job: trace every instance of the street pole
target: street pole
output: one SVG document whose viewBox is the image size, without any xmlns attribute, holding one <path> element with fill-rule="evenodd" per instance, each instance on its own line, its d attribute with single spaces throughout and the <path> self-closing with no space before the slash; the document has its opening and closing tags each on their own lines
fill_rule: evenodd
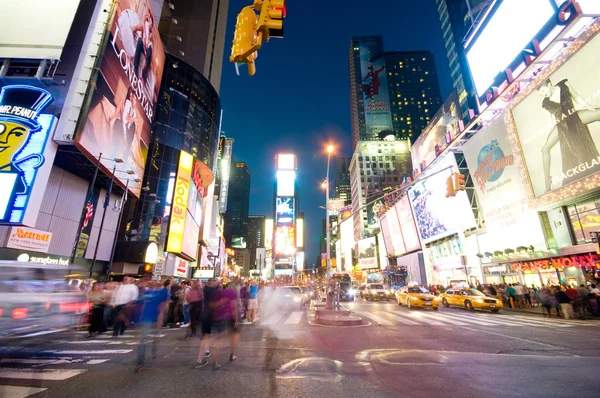
<svg viewBox="0 0 600 398">
<path fill-rule="evenodd" d="M 110 201 L 110 195 L 112 190 L 112 186 L 114 181 L 114 176 L 116 172 L 116 166 L 114 166 L 113 169 L 109 186 L 107 190 L 105 201 L 104 200 L 103 213 L 99 229 L 99 235 L 96 244 L 92 261 L 90 268 L 89 274 L 89 278 L 92 279 L 93 268 L 94 268 L 96 262 L 97 254 L 100 243 L 102 232 L 106 214 L 106 210 Z"/>
<path fill-rule="evenodd" d="M 122 218 L 123 211 L 123 207 L 127 199 L 127 194 L 129 179 L 127 179 L 125 189 L 119 208 L 119 213 L 118 220 L 116 225 L 115 238 L 114 238 L 110 256 L 109 263 L 106 275 L 105 281 L 108 282 L 112 267 L 113 263 L 113 259 L 115 252 L 116 248 L 119 229 Z"/>
<path fill-rule="evenodd" d="M 331 266 L 330 253 L 330 231 L 329 208 L 329 175 L 330 167 L 331 151 L 328 151 L 327 169 L 326 180 L 326 239 L 326 264 L 328 273 Z"/>
<path fill-rule="evenodd" d="M 82 233 L 83 225 L 87 212 L 87 206 L 93 193 L 95 183 L 98 173 L 102 157 L 102 153 L 100 153 L 96 165 L 94 174 L 90 184 L 88 190 L 82 212 L 79 223 L 71 256 L 69 263 L 69 269 L 70 269 L 75 260 L 77 249 L 78 244 Z"/>
</svg>

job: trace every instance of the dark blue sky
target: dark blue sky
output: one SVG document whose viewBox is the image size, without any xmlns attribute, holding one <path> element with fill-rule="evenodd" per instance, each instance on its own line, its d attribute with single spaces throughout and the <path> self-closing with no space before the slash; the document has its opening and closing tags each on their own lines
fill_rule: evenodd
<svg viewBox="0 0 600 398">
<path fill-rule="evenodd" d="M 295 0 L 287 2 L 287 17 L 284 23 L 285 39 L 272 39 L 260 50 L 256 61 L 257 73 L 250 78 L 245 67 L 236 76 L 233 64 L 228 62 L 237 13 L 252 0 L 230 0 L 221 89 L 221 100 L 224 111 L 223 130 L 227 136 L 234 138 L 233 153 L 236 161 L 246 161 L 252 174 L 250 214 L 270 215 L 274 183 L 274 157 L 279 152 L 294 152 L 298 157 L 298 187 L 300 194 L 300 210 L 304 212 L 307 239 L 306 258 L 309 267 L 315 262 L 324 210 L 318 208 L 325 203 L 324 192 L 319 188 L 326 175 L 326 157 L 322 149 L 329 140 L 339 145 L 337 155 L 352 156 L 348 60 L 348 50 L 352 36 L 382 35 L 386 51 L 431 50 L 435 55 L 443 99 L 450 94 L 452 87 L 435 0 L 383 0 L 369 2 L 362 0 L 329 1 L 311 0 Z"/>
</svg>

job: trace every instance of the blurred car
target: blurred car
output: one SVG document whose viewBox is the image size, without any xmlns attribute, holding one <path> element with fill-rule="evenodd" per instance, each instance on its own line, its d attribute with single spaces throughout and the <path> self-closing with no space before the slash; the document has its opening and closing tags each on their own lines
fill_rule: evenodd
<svg viewBox="0 0 600 398">
<path fill-rule="evenodd" d="M 357 288 L 357 293 L 360 297 L 361 298 L 365 298 L 366 283 Z"/>
<path fill-rule="evenodd" d="M 470 288 L 463 289 L 450 289 L 439 296 L 442 302 L 445 307 L 454 306 L 461 306 L 468 310 L 480 309 L 485 310 L 489 310 L 494 313 L 500 312 L 498 311 L 504 307 L 502 301 L 485 295 L 476 289 Z"/>
<path fill-rule="evenodd" d="M 288 304 L 299 306 L 303 310 L 307 302 L 303 293 L 300 287 L 296 286 L 284 286 L 281 291 L 283 300 Z"/>
<path fill-rule="evenodd" d="M 354 288 L 351 287 L 353 286 L 349 283 L 342 282 L 341 284 L 340 282 L 340 291 L 341 289 L 340 297 L 340 301 L 354 301 L 356 292 Z"/>
<path fill-rule="evenodd" d="M 405 286 L 396 292 L 396 299 L 399 305 L 407 305 L 408 308 L 416 307 L 431 308 L 437 311 L 439 307 L 440 298 L 434 295 L 422 286 Z"/>
<path fill-rule="evenodd" d="M 49 333 L 56 330 L 72 327 L 80 323 L 89 313 L 89 304 L 86 294 L 79 289 L 68 285 L 66 277 L 67 272 L 64 266 L 48 265 L 10 261 L 0 261 L 0 336 L 29 336 L 40 332 Z"/>
<path fill-rule="evenodd" d="M 370 283 L 372 284 L 367 284 L 365 289 L 364 296 L 367 300 L 384 300 L 389 301 L 389 291 L 384 288 L 383 284 L 375 283 Z"/>
</svg>

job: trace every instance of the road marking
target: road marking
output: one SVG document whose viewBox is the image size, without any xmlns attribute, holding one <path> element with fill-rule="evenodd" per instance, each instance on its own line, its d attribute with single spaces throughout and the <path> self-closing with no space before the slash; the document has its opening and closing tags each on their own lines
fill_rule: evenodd
<svg viewBox="0 0 600 398">
<path fill-rule="evenodd" d="M 568 325 L 556 323 L 551 320 L 542 320 L 532 319 L 528 317 L 523 317 L 516 315 L 502 315 L 482 314 L 478 314 L 478 316 L 488 319 L 489 318 L 499 318 L 497 322 L 504 322 L 501 320 L 505 320 L 515 322 L 520 322 L 522 326 L 531 326 L 554 327 L 561 327 L 559 328 L 571 327 L 571 325 Z"/>
<path fill-rule="evenodd" d="M 277 313 L 260 323 L 262 324 L 260 325 L 269 325 L 278 323 L 283 318 L 285 314 Z"/>
<path fill-rule="evenodd" d="M 375 315 L 371 313 L 367 313 L 360 311 L 355 311 L 355 312 L 364 317 L 370 318 L 377 323 L 386 326 L 393 326 L 394 324 L 393 322 L 385 319 L 381 317 Z"/>
<path fill-rule="evenodd" d="M 92 365 L 104 363 L 110 360 L 108 359 L 91 359 L 86 362 L 86 364 L 88 364 Z"/>
<path fill-rule="evenodd" d="M 301 320 L 304 313 L 303 311 L 294 311 L 290 316 L 284 323 L 287 324 L 299 324 Z"/>
<path fill-rule="evenodd" d="M 458 320 L 457 320 L 447 317 L 441 314 L 433 313 L 435 314 L 427 313 L 423 312 L 422 315 L 426 317 L 430 317 L 443 322 L 454 325 L 460 326 L 464 326 L 466 322 Z"/>
<path fill-rule="evenodd" d="M 34 369 L 12 368 L 0 368 L 0 378 L 15 379 L 40 380 L 65 380 L 86 372 L 86 369 Z"/>
<path fill-rule="evenodd" d="M 431 325 L 438 326 L 443 325 L 445 324 L 441 322 L 436 320 L 426 319 L 425 314 L 421 311 L 415 311 L 413 312 L 409 312 L 408 315 L 414 319 L 416 319 L 421 322 Z"/>
<path fill-rule="evenodd" d="M 25 398 L 30 396 L 47 390 L 47 388 L 28 387 L 14 386 L 4 386 L 0 385 L 0 397 L 15 398 Z"/>
<path fill-rule="evenodd" d="M 46 330 L 19 336 L 17 337 L 24 338 L 39 336 L 44 335 L 51 334 L 64 331 L 68 329 L 54 329 L 52 330 Z"/>
<path fill-rule="evenodd" d="M 96 355 L 117 354 L 125 354 L 134 351 L 130 349 L 116 349 L 114 350 L 108 349 L 106 350 L 51 350 L 41 351 L 44 353 L 54 354 L 69 355 Z"/>
<path fill-rule="evenodd" d="M 486 322 L 482 320 L 478 320 L 474 319 L 471 317 L 453 314 L 448 314 L 446 313 L 442 315 L 451 319 L 456 319 L 464 323 L 465 324 L 473 324 L 483 326 L 493 326 L 494 324 L 495 323 Z"/>
<path fill-rule="evenodd" d="M 419 323 L 401 316 L 399 314 L 401 313 L 389 311 L 385 314 L 389 317 L 396 320 L 401 323 L 407 325 L 418 325 Z"/>
<path fill-rule="evenodd" d="M 552 348 L 554 349 L 559 348 L 563 348 L 563 347 L 547 344 L 528 339 L 521 338 L 507 335 L 502 333 L 498 333 L 487 330 L 481 329 L 473 329 L 466 327 L 465 328 L 465 329 L 478 333 L 485 333 L 500 336 L 506 338 L 512 339 L 528 343 L 532 343 Z M 564 360 L 565 357 L 560 358 Z"/>
</svg>

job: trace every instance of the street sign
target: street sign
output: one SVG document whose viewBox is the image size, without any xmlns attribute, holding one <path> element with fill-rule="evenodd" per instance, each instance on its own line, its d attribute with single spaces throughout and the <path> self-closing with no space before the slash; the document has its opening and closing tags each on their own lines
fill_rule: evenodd
<svg viewBox="0 0 600 398">
<path fill-rule="evenodd" d="M 164 269 L 164 263 L 158 263 L 154 265 L 154 270 L 153 274 L 157 276 L 159 276 L 163 275 Z"/>
</svg>

